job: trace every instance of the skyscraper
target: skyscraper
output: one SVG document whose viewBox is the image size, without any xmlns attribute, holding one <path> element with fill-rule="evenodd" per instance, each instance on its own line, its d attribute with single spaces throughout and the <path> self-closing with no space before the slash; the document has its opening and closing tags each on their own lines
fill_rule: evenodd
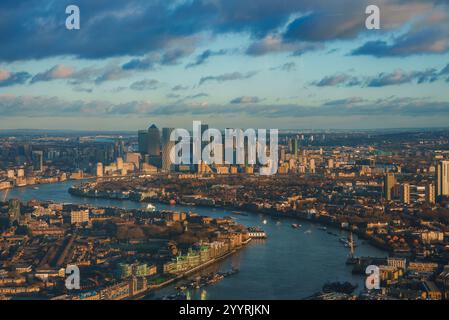
<svg viewBox="0 0 449 320">
<path fill-rule="evenodd" d="M 138 133 L 138 150 L 139 152 L 142 156 L 148 153 L 148 131 L 146 130 L 139 130 Z"/>
<path fill-rule="evenodd" d="M 292 139 L 290 142 L 290 148 L 291 154 L 294 154 L 292 155 L 297 156 L 298 152 L 298 140 L 296 139 Z"/>
<path fill-rule="evenodd" d="M 43 151 L 34 151 L 32 152 L 32 156 L 33 170 L 36 171 L 42 171 L 43 169 Z"/>
<path fill-rule="evenodd" d="M 449 161 L 445 160 L 447 161 L 441 161 L 437 166 L 436 181 L 437 179 L 437 195 L 440 196 L 448 196 L 449 194 Z"/>
<path fill-rule="evenodd" d="M 148 132 L 148 143 L 147 154 L 150 156 L 160 156 L 160 142 L 161 144 L 160 132 L 158 128 L 157 128 L 155 124 L 153 124 L 149 127 Z"/>
<path fill-rule="evenodd" d="M 392 190 L 395 184 L 395 178 L 393 173 L 389 172 L 385 174 L 384 179 L 384 199 L 387 201 L 391 201 L 392 199 Z"/>
</svg>

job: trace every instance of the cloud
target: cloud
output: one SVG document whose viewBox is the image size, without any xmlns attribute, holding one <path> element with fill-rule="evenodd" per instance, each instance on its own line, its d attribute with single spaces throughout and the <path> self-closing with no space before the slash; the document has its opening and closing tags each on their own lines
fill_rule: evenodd
<svg viewBox="0 0 449 320">
<path fill-rule="evenodd" d="M 367 80 L 367 87 L 381 87 L 393 85 L 397 85 L 414 82 L 421 83 L 432 82 L 437 80 L 436 72 L 433 68 L 426 71 L 420 72 L 414 71 L 410 72 L 406 72 L 400 69 L 398 69 L 390 73 L 381 73 L 376 77 Z"/>
<path fill-rule="evenodd" d="M 189 89 L 189 87 L 187 86 L 177 85 L 173 87 L 172 90 L 173 91 L 180 91 Z"/>
<path fill-rule="evenodd" d="M 284 41 L 280 35 L 276 34 L 270 34 L 263 38 L 254 42 L 247 48 L 246 53 L 252 56 L 259 56 L 272 53 L 292 52 L 293 55 L 298 56 L 303 54 L 309 51 L 317 50 L 323 48 L 323 44 L 312 43 L 306 42 L 296 42 L 292 41 L 288 42 Z"/>
<path fill-rule="evenodd" d="M 132 101 L 124 103 L 113 103 L 109 101 L 68 101 L 55 97 L 21 96 L 0 95 L 0 113 L 5 117 L 62 117 L 71 116 L 84 117 L 131 116 L 140 117 L 147 116 L 151 117 L 160 116 L 183 116 L 187 115 L 202 116 L 215 116 L 219 115 L 238 116 L 242 115 L 257 119 L 320 117 L 335 117 L 346 118 L 352 116 L 377 117 L 382 116 L 394 116 L 421 117 L 436 116 L 449 117 L 449 102 L 443 101 L 436 101 L 426 98 L 390 97 L 372 100 L 359 97 L 324 101 L 318 106 L 291 104 L 279 105 L 242 103 L 244 104 L 210 105 L 204 102 L 165 104 L 157 104 L 146 101 Z"/>
<path fill-rule="evenodd" d="M 220 56 L 225 55 L 232 51 L 224 49 L 223 49 L 215 51 L 213 50 L 206 50 L 204 51 L 196 57 L 195 61 L 186 65 L 186 68 L 189 68 L 198 66 L 204 64 L 210 58 L 214 56 Z"/>
<path fill-rule="evenodd" d="M 216 76 L 210 76 L 202 77 L 199 82 L 199 86 L 207 82 L 214 81 L 220 82 L 239 80 L 248 79 L 256 75 L 258 71 L 251 71 L 243 74 L 239 72 L 228 73 Z"/>
<path fill-rule="evenodd" d="M 278 70 L 288 72 L 296 70 L 296 66 L 295 62 L 288 62 L 279 66 L 270 68 L 270 70 Z"/>
<path fill-rule="evenodd" d="M 173 95 L 173 97 L 176 96 L 178 96 L 178 100 L 175 102 L 178 104 L 182 104 L 188 101 L 197 100 L 197 99 L 209 97 L 209 94 L 202 92 L 199 93 L 182 97 L 179 95 Z M 203 101 L 204 103 L 206 102 L 204 101 Z"/>
<path fill-rule="evenodd" d="M 145 90 L 154 90 L 160 87 L 160 82 L 154 79 L 144 79 L 146 80 L 137 81 L 131 84 L 130 88 L 134 90 L 142 91 Z"/>
<path fill-rule="evenodd" d="M 370 55 L 378 58 L 387 57 L 400 57 L 425 54 L 441 54 L 449 52 L 449 18 L 446 11 L 438 20 L 432 19 L 433 15 L 423 21 L 418 19 L 407 32 L 394 38 L 391 41 L 379 40 L 368 41 L 350 53 L 355 56 L 362 55 Z"/>
<path fill-rule="evenodd" d="M 0 87 L 6 87 L 15 85 L 19 84 L 23 84 L 32 76 L 27 72 L 12 72 L 5 70 L 1 70 L 0 68 Z"/>
<path fill-rule="evenodd" d="M 96 77 L 94 81 L 96 84 L 100 84 L 109 81 L 114 81 L 126 78 L 130 76 L 131 74 L 127 70 L 123 70 L 120 66 L 109 65 L 104 68 L 102 68 L 98 70 L 91 70 L 93 71 L 92 75 L 96 76 Z M 80 77 L 74 77 L 76 78 L 80 79 Z M 80 74 L 83 74 L 82 70 Z"/>
<path fill-rule="evenodd" d="M 42 81 L 48 81 L 58 79 L 65 79 L 69 78 L 74 74 L 74 70 L 72 67 L 61 64 L 59 64 L 54 66 L 48 70 L 44 72 L 36 74 L 32 79 L 30 83 L 34 83 Z"/>
<path fill-rule="evenodd" d="M 144 114 L 152 109 L 152 104 L 144 101 L 133 101 L 125 103 L 115 104 L 108 101 L 82 101 L 84 100 L 69 101 L 55 97 L 29 96 L 22 96 L 0 95 L 0 112 L 6 117 L 18 116 L 27 117 L 58 117 L 75 116 L 80 117 L 103 116 L 128 115 L 134 114 Z"/>
<path fill-rule="evenodd" d="M 289 51 L 301 53 L 318 48 L 314 46 L 329 41 L 355 39 L 366 32 L 364 24 L 366 6 L 373 3 L 368 0 L 345 0 L 343 5 L 340 1 L 316 0 L 287 0 L 280 2 L 276 0 L 215 0 L 169 1 L 115 0 L 96 2 L 89 0 L 77 0 L 76 4 L 81 8 L 81 29 L 75 32 L 65 29 L 65 7 L 73 3 L 68 0 L 52 1 L 40 6 L 28 5 L 12 0 L 2 0 L 0 4 L 0 39 L 2 46 L 0 61 L 7 62 L 63 56 L 72 56 L 84 59 L 99 59 L 129 56 L 134 57 L 125 68 L 150 68 L 151 64 L 141 58 L 150 53 L 156 52 L 161 53 L 163 64 L 179 63 L 179 59 L 194 51 L 183 51 L 188 41 L 191 47 L 213 35 L 234 34 L 248 35 L 254 42 L 247 53 L 253 55 Z M 398 40 L 398 46 L 403 48 L 404 52 L 444 52 L 447 48 L 447 25 L 449 18 L 440 12 L 447 13 L 446 1 L 430 1 L 379 0 L 375 2 L 382 8 L 382 29 L 377 34 L 386 34 L 390 31 L 405 26 L 417 17 L 428 16 L 410 35 Z M 381 48 L 382 54 L 397 52 L 394 48 Z"/>
<path fill-rule="evenodd" d="M 125 70 L 153 70 L 155 67 L 156 62 L 153 58 L 147 57 L 142 59 L 135 58 L 123 64 L 122 67 Z"/>
<path fill-rule="evenodd" d="M 258 103 L 263 100 L 255 96 L 242 96 L 233 99 L 229 102 L 232 104 L 253 104 Z"/>
<path fill-rule="evenodd" d="M 181 96 L 182 95 L 170 93 L 165 96 L 169 99 L 179 99 Z"/>
<path fill-rule="evenodd" d="M 169 49 L 165 51 L 151 53 L 142 58 L 134 58 L 123 64 L 122 67 L 123 70 L 131 70 L 140 71 L 155 70 L 157 66 L 161 66 L 174 65 L 179 64 L 181 59 L 189 55 L 193 52 L 194 48 L 191 43 L 187 43 L 187 46 L 179 48 Z"/>
<path fill-rule="evenodd" d="M 334 86 L 338 86 L 342 85 L 347 86 L 355 86 L 360 84 L 361 83 L 359 79 L 343 73 L 338 73 L 340 74 L 330 75 L 332 76 L 327 76 L 320 80 L 321 81 L 313 82 L 312 84 L 319 87 Z"/>
<path fill-rule="evenodd" d="M 449 74 L 449 64 L 439 71 L 435 68 L 430 68 L 423 71 L 405 71 L 401 69 L 397 69 L 392 72 L 382 72 L 375 76 L 360 76 L 356 77 L 343 73 L 327 76 L 318 81 L 313 82 L 311 84 L 319 87 L 334 86 L 338 86 L 351 87 L 355 86 L 368 87 L 382 87 L 394 85 L 399 85 L 413 83 L 419 84 L 430 83 L 443 79 Z"/>
</svg>

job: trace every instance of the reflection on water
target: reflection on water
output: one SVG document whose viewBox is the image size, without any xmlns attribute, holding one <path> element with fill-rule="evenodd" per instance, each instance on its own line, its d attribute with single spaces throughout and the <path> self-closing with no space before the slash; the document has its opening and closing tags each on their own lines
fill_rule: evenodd
<svg viewBox="0 0 449 320">
<path fill-rule="evenodd" d="M 158 209 L 165 209 L 193 211 L 199 214 L 215 217 L 226 216 L 232 216 L 238 222 L 248 226 L 257 226 L 263 228 L 268 234 L 268 240 L 253 241 L 246 247 L 230 257 L 202 271 L 204 273 L 210 272 L 227 271 L 234 267 L 240 269 L 239 273 L 229 276 L 215 284 L 204 287 L 197 290 L 189 290 L 188 294 L 191 299 L 297 299 L 306 297 L 320 290 L 325 281 L 348 281 L 358 284 L 362 289 L 364 278 L 351 274 L 351 267 L 345 264 L 349 251 L 338 239 L 341 237 L 347 238 L 347 233 L 329 227 L 327 232 L 319 228 L 321 226 L 305 221 L 301 222 L 301 227 L 296 229 L 291 226 L 299 221 L 290 218 L 280 219 L 275 219 L 262 214 L 250 214 L 245 215 L 235 214 L 228 210 L 213 208 L 197 208 L 156 204 Z M 10 190 L 6 197 L 11 198 L 15 197 L 25 201 L 32 199 L 71 203 L 87 203 L 99 206 L 118 206 L 126 208 L 139 208 L 147 205 L 128 201 L 95 199 L 72 197 L 67 191 L 70 186 L 76 182 L 70 181 L 58 184 L 40 185 L 38 190 L 29 187 Z M 385 253 L 360 241 L 355 237 L 358 244 L 356 252 L 357 256 L 387 256 Z M 157 298 L 161 296 L 175 292 L 175 284 L 157 291 L 153 298 Z M 0 200 L 5 196 L 6 192 L 0 192 Z"/>
</svg>

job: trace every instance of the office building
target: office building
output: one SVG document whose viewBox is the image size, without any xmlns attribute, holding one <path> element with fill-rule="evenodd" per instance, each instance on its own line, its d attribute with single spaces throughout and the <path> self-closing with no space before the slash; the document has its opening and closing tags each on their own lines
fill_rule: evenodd
<svg viewBox="0 0 449 320">
<path fill-rule="evenodd" d="M 160 156 L 160 142 L 161 144 L 160 132 L 158 128 L 154 124 L 149 127 L 148 132 L 148 143 L 147 154 L 151 157 L 158 156 L 156 157 Z"/>
<path fill-rule="evenodd" d="M 426 185 L 425 194 L 425 198 L 427 203 L 430 204 L 435 204 L 436 198 L 435 189 L 435 185 L 431 183 L 430 183 Z"/>
<path fill-rule="evenodd" d="M 440 196 L 448 196 L 449 194 L 449 161 L 444 160 L 446 161 L 441 161 L 437 166 L 437 178 L 436 176 L 437 184 L 437 195 Z"/>
<path fill-rule="evenodd" d="M 298 154 L 298 141 L 297 139 L 294 139 L 290 140 L 290 150 L 292 155 L 297 156 Z"/>
<path fill-rule="evenodd" d="M 384 179 L 384 199 L 387 201 L 391 201 L 392 199 L 392 191 L 394 187 L 395 183 L 395 177 L 393 173 L 389 172 L 385 174 Z"/>
<path fill-rule="evenodd" d="M 401 202 L 405 204 L 410 204 L 410 185 L 407 183 L 405 183 L 401 185 L 401 190 L 400 194 L 401 198 Z"/>
<path fill-rule="evenodd" d="M 147 130 L 139 130 L 138 133 L 138 150 L 141 155 L 144 155 L 148 153 L 148 147 L 149 135 Z"/>
<path fill-rule="evenodd" d="M 32 152 L 32 156 L 33 170 L 36 171 L 42 171 L 43 169 L 43 151 L 34 151 Z"/>
</svg>

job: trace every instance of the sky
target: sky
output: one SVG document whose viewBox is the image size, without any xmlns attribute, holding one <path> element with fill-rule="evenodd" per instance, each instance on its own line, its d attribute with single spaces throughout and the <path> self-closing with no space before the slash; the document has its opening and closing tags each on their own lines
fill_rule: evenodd
<svg viewBox="0 0 449 320">
<path fill-rule="evenodd" d="M 135 130 L 145 128 L 154 123 L 159 127 L 191 128 L 193 120 L 199 120 L 217 128 L 340 129 L 447 127 L 449 120 L 449 0 L 137 0 L 22 0 L 1 0 L 0 5 L 0 129 L 25 129 Z M 380 29 L 368 30 L 364 24 L 368 16 L 365 12 L 367 5 L 377 5 L 380 10 Z M 66 8 L 70 4 L 80 8 L 80 30 L 66 29 Z"/>
</svg>

